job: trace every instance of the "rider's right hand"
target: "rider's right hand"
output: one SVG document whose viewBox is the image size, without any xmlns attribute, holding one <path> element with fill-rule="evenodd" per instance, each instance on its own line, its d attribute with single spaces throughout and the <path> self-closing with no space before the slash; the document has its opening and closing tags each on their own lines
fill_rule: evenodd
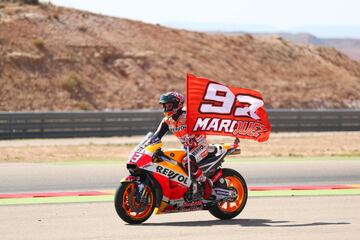
<svg viewBox="0 0 360 240">
<path fill-rule="evenodd" d="M 154 144 L 159 143 L 161 140 L 158 136 L 154 135 L 156 136 L 151 137 L 148 143 L 151 145 Z"/>
</svg>

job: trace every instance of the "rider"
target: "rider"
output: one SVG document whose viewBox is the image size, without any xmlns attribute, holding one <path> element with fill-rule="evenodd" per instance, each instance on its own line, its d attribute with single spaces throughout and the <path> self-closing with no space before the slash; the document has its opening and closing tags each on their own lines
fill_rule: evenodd
<svg viewBox="0 0 360 240">
<path fill-rule="evenodd" d="M 163 136 L 170 130 L 180 141 L 185 147 L 189 147 L 190 170 L 196 181 L 201 182 L 204 188 L 204 199 L 207 199 L 211 196 L 213 183 L 211 179 L 206 177 L 197 163 L 207 156 L 208 152 L 208 147 L 209 145 L 206 139 L 206 135 L 190 135 L 187 133 L 186 116 L 186 111 L 183 110 L 184 102 L 184 97 L 182 94 L 175 92 L 169 92 L 161 95 L 159 103 L 163 105 L 164 113 L 164 117 L 152 138 L 151 141 L 154 142 L 160 141 Z M 187 170 L 189 162 L 187 156 L 183 158 L 182 162 L 183 168 Z"/>
</svg>

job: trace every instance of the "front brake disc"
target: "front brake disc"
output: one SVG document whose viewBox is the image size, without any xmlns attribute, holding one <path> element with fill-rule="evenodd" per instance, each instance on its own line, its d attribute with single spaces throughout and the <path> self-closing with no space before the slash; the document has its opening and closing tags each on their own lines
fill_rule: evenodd
<svg viewBox="0 0 360 240">
<path fill-rule="evenodd" d="M 128 198 L 128 202 L 130 209 L 134 212 L 138 213 L 143 212 L 146 208 L 146 201 L 141 201 L 141 199 L 138 203 L 136 200 L 135 193 L 136 195 L 136 189 L 135 189 L 129 193 Z"/>
</svg>

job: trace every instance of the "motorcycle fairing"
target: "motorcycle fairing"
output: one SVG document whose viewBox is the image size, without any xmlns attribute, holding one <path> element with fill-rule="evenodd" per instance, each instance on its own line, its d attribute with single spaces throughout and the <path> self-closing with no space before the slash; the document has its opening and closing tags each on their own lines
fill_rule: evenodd
<svg viewBox="0 0 360 240">
<path fill-rule="evenodd" d="M 173 200 L 159 211 L 155 214 L 172 213 L 181 212 L 194 211 L 204 209 L 204 205 L 203 201 L 197 201 L 190 203 L 186 202 L 182 199 L 178 199 L 180 200 Z"/>
<path fill-rule="evenodd" d="M 180 167 L 164 161 L 163 162 L 155 163 L 150 164 L 144 167 L 144 169 L 152 173 L 154 177 L 160 185 L 163 191 L 163 198 L 162 200 L 168 203 L 169 200 L 174 199 L 182 198 L 185 193 L 191 185 L 191 181 L 184 170 Z"/>
<path fill-rule="evenodd" d="M 186 155 L 187 154 L 185 150 L 183 149 L 170 149 L 163 151 L 164 154 L 171 159 L 175 160 L 178 164 L 182 165 L 182 160 Z"/>
<path fill-rule="evenodd" d="M 138 146 L 136 149 L 130 156 L 127 163 L 129 165 L 134 165 L 139 168 L 143 168 L 146 165 L 152 162 L 153 157 L 154 153 L 157 149 L 161 148 L 162 144 L 163 143 L 156 143 L 158 144 L 150 145 L 146 146 L 145 148 L 141 146 Z"/>
<path fill-rule="evenodd" d="M 191 183 L 191 179 L 189 178 L 187 174 L 182 167 L 170 163 L 165 161 L 161 161 L 163 162 L 152 163 L 145 166 L 144 167 L 145 170 L 153 172 L 153 174 L 165 176 L 168 180 L 170 184 L 173 184 L 171 186 L 183 185 L 185 187 L 190 187 Z"/>
</svg>

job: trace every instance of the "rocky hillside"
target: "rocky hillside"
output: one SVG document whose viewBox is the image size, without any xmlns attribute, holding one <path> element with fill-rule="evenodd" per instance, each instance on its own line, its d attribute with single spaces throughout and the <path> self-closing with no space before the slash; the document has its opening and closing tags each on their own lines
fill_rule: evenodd
<svg viewBox="0 0 360 240">
<path fill-rule="evenodd" d="M 300 44 L 304 44 L 320 46 L 332 47 L 346 54 L 351 58 L 360 62 L 360 39 L 344 38 L 319 38 L 311 34 L 303 33 L 296 34 L 286 33 L 260 33 L 255 36 L 267 36 L 265 37 L 274 36 L 278 36 L 288 41 Z"/>
<path fill-rule="evenodd" d="M 0 111 L 127 109 L 158 108 L 157 100 L 160 93 L 172 90 L 185 92 L 185 78 L 187 72 L 206 77 L 231 85 L 255 89 L 262 92 L 268 107 L 277 108 L 336 108 L 345 107 L 360 108 L 360 64 L 334 49 L 321 47 L 295 45 L 278 38 L 255 38 L 250 35 L 238 36 L 217 35 L 177 30 L 154 25 L 53 6 L 35 6 L 8 4 L 0 8 Z"/>
</svg>

